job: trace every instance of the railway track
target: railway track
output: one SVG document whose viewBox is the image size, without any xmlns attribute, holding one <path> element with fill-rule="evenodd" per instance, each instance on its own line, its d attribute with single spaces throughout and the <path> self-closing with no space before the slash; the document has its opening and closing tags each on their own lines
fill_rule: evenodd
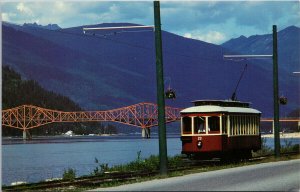
<svg viewBox="0 0 300 192">
<path fill-rule="evenodd" d="M 140 178 L 154 176 L 159 174 L 159 171 L 153 171 L 151 172 L 107 172 L 101 175 L 76 178 L 72 181 L 62 180 L 50 181 L 37 183 L 27 184 L 22 184 L 14 186 L 6 186 L 2 187 L 2 191 L 19 191 L 36 190 L 49 189 L 71 187 L 71 186 L 75 187 L 94 186 L 99 186 L 102 184 L 112 182 L 123 182 L 127 181 L 136 180 Z M 219 159 L 205 160 L 192 160 L 184 158 L 183 160 L 186 166 L 182 167 L 179 167 L 175 169 L 169 169 L 169 172 L 182 171 L 191 169 L 200 168 L 207 166 L 221 166 L 226 164 Z M 274 155 L 267 155 L 263 156 L 256 157 L 246 160 L 247 161 L 252 162 L 256 161 L 260 161 Z M 291 152 L 287 153 L 280 154 L 283 156 L 287 156 L 292 155 L 299 154 L 299 152 Z"/>
<path fill-rule="evenodd" d="M 105 173 L 101 175 L 91 176 L 76 178 L 73 180 L 59 180 L 43 182 L 38 183 L 26 184 L 22 184 L 14 186 L 8 186 L 2 187 L 3 192 L 4 191 L 17 191 L 34 190 L 47 189 L 63 187 L 76 186 L 87 186 L 98 185 L 109 182 L 125 181 L 134 180 L 138 178 L 143 177 L 156 175 L 160 172 L 157 171 L 153 172 L 126 172 L 128 173 L 119 172 Z"/>
</svg>

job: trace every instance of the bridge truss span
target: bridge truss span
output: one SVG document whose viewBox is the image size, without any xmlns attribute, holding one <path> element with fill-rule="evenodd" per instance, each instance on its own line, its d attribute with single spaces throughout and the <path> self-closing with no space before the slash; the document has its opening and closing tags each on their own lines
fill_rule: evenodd
<svg viewBox="0 0 300 192">
<path fill-rule="evenodd" d="M 65 122 L 97 122 L 102 121 L 117 122 L 142 128 L 149 128 L 158 125 L 157 116 L 157 105 L 153 103 L 148 103 L 144 102 L 129 106 L 111 110 L 101 111 L 87 111 L 67 112 L 55 110 L 47 109 L 35 106 L 29 105 L 23 105 L 15 108 L 7 109 L 2 111 L 2 125 L 5 126 L 25 130 L 36 128 L 50 123 Z M 180 116 L 180 108 L 166 107 L 166 122 L 171 122 L 179 120 Z"/>
</svg>

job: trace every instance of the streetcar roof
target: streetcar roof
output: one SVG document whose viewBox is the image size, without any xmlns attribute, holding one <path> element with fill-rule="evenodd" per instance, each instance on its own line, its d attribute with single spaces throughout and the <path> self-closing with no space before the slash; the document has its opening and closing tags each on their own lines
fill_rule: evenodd
<svg viewBox="0 0 300 192">
<path fill-rule="evenodd" d="M 229 100 L 196 100 L 191 102 L 194 103 L 194 106 L 212 105 L 214 106 L 231 107 L 249 107 L 250 105 L 250 103 L 249 102 L 245 102 Z"/>
<path fill-rule="evenodd" d="M 219 112 L 236 113 L 249 113 L 260 114 L 261 112 L 257 110 L 252 108 L 238 107 L 226 107 L 218 106 L 206 105 L 202 105 L 200 106 L 195 106 L 187 108 L 181 111 L 181 113 L 206 113 Z"/>
</svg>

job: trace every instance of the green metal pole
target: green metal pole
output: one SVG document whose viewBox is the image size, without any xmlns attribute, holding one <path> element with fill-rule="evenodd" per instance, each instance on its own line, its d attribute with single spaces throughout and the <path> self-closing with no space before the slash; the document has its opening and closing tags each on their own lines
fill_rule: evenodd
<svg viewBox="0 0 300 192">
<path fill-rule="evenodd" d="M 275 153 L 275 157 L 280 157 L 280 137 L 279 130 L 280 132 L 279 115 L 279 96 L 278 92 L 279 88 L 278 83 L 278 58 L 277 39 L 277 26 L 275 25 L 273 25 L 273 85 L 274 105 L 274 139 Z"/>
<path fill-rule="evenodd" d="M 160 5 L 159 1 L 154 1 L 154 13 L 155 31 L 155 35 L 156 57 L 156 64 L 157 86 L 157 96 L 158 112 L 158 116 L 159 138 L 159 147 L 160 169 L 160 174 L 166 174 L 167 172 L 167 149 L 166 136 L 165 115 L 165 108 L 164 89 L 163 68 L 162 44 L 161 33 L 160 9 Z"/>
</svg>

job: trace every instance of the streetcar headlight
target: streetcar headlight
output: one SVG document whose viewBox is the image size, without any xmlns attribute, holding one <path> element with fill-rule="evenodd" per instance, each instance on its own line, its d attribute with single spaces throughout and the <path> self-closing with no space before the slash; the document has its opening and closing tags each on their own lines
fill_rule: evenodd
<svg viewBox="0 0 300 192">
<path fill-rule="evenodd" d="M 197 147 L 200 148 L 202 147 L 202 141 L 198 141 L 197 143 Z"/>
</svg>

